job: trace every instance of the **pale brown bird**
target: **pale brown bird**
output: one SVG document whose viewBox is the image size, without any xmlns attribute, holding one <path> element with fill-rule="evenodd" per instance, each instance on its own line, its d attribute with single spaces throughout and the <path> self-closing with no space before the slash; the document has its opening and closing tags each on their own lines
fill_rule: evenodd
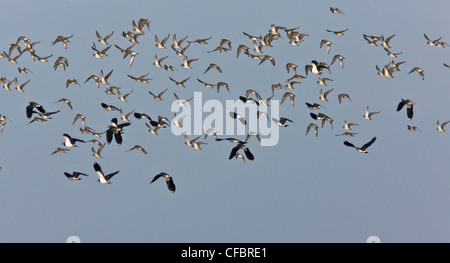
<svg viewBox="0 0 450 263">
<path fill-rule="evenodd" d="M 290 73 L 290 69 L 292 68 L 294 72 L 294 74 L 297 74 L 297 71 L 296 70 L 298 66 L 296 64 L 292 63 L 287 63 L 286 65 L 286 69 L 287 73 Z"/>
<path fill-rule="evenodd" d="M 333 58 L 331 64 L 329 65 L 333 65 L 333 63 L 337 60 L 339 60 L 340 65 L 343 70 L 344 66 L 344 62 L 343 64 L 344 57 L 342 55 L 336 54 Z"/>
<path fill-rule="evenodd" d="M 339 104 L 341 104 L 343 98 L 346 98 L 350 100 L 351 102 L 351 99 L 349 95 L 345 93 L 342 93 L 338 95 Z"/>
<path fill-rule="evenodd" d="M 189 59 L 188 61 L 187 56 L 184 56 L 184 59 L 183 64 L 181 64 L 182 67 L 187 69 L 191 69 L 192 67 L 191 68 L 191 63 L 198 60 L 198 58 L 193 59 Z"/>
<path fill-rule="evenodd" d="M 208 38 L 198 39 L 191 41 L 186 41 L 189 43 L 196 42 L 194 43 L 203 44 L 208 44 L 208 42 L 206 42 L 212 38 L 212 36 Z"/>
<path fill-rule="evenodd" d="M 214 84 L 208 83 L 199 79 L 198 77 L 197 80 L 205 86 L 205 87 L 213 89 L 215 86 Z"/>
<path fill-rule="evenodd" d="M 67 49 L 67 43 L 71 42 L 68 40 L 73 37 L 73 33 L 72 35 L 67 37 L 63 36 L 57 36 L 57 38 L 51 43 L 54 45 L 59 42 L 62 42 L 64 46 L 65 49 Z"/>
<path fill-rule="evenodd" d="M 154 97 L 154 99 L 158 101 L 162 101 L 163 99 L 162 100 L 162 95 L 166 92 L 168 88 L 167 88 L 161 92 L 157 95 L 153 94 L 151 91 L 147 91 Z"/>
<path fill-rule="evenodd" d="M 285 99 L 289 97 L 291 102 L 292 106 L 295 106 L 295 97 L 296 95 L 290 92 L 286 92 L 283 96 L 280 105 L 285 101 Z"/>
<path fill-rule="evenodd" d="M 66 83 L 66 87 L 67 89 L 69 85 L 73 84 L 77 85 L 81 87 L 81 85 L 79 83 L 76 79 L 67 79 Z"/>
<path fill-rule="evenodd" d="M 382 46 L 387 49 L 389 49 L 392 47 L 389 44 L 390 40 L 396 35 L 394 34 L 385 39 L 383 35 L 381 36 Z"/>
<path fill-rule="evenodd" d="M 440 132 L 445 132 L 445 127 L 449 122 L 450 124 L 450 120 L 448 121 L 443 122 L 445 123 L 440 124 L 439 119 L 437 122 L 437 130 Z"/>
<path fill-rule="evenodd" d="M 217 65 L 213 63 L 211 63 L 207 68 L 203 74 L 207 73 L 210 69 L 214 68 L 215 69 L 219 72 L 222 73 L 222 69 Z"/>
<path fill-rule="evenodd" d="M 346 121 L 344 121 L 344 125 L 343 126 L 344 130 L 351 130 L 351 127 L 354 126 L 359 126 L 359 124 L 353 123 L 349 123 Z"/>
<path fill-rule="evenodd" d="M 269 60 L 272 64 L 274 67 L 276 63 L 275 64 L 275 60 L 272 56 L 268 55 L 264 55 L 264 56 L 261 60 L 259 64 L 260 65 L 267 60 Z"/>
<path fill-rule="evenodd" d="M 322 101 L 328 101 L 327 97 L 330 92 L 334 90 L 334 88 L 327 91 L 324 93 L 323 92 L 322 88 L 320 91 L 320 95 L 319 99 Z"/>
<path fill-rule="evenodd" d="M 96 35 L 98 39 L 98 42 L 104 45 L 111 45 L 107 42 L 108 40 L 114 33 L 114 31 L 113 31 L 108 35 L 104 37 L 100 37 L 102 36 L 97 32 L 99 31 L 96 31 Z"/>
<path fill-rule="evenodd" d="M 344 31 L 345 32 L 350 28 L 345 28 L 347 29 L 335 31 L 326 29 L 327 32 L 329 32 L 333 33 L 338 36 L 344 35 Z"/>
<path fill-rule="evenodd" d="M 81 120 L 83 127 L 86 127 L 86 123 L 85 121 L 86 117 L 84 115 L 80 114 L 76 114 L 76 115 L 72 124 L 72 125 L 79 119 Z"/>
<path fill-rule="evenodd" d="M 343 136 L 344 135 L 350 137 L 355 137 L 353 136 L 359 134 L 357 133 L 349 132 L 345 132 L 341 134 L 337 134 L 336 136 Z"/>
<path fill-rule="evenodd" d="M 221 81 L 216 84 L 217 92 L 219 93 L 221 87 L 225 87 L 226 88 L 228 92 L 230 92 L 229 87 L 229 85 L 225 82 Z"/>
<path fill-rule="evenodd" d="M 178 41 L 176 39 L 176 34 L 173 34 L 173 39 L 172 37 L 173 43 L 171 46 L 176 49 L 182 49 L 181 45 L 184 40 L 186 40 L 188 36 L 186 36 Z"/>
<path fill-rule="evenodd" d="M 421 79 L 424 80 L 424 72 L 421 68 L 417 67 L 415 67 L 407 74 L 410 74 L 416 71 L 418 72 Z"/>
<path fill-rule="evenodd" d="M 181 87 L 185 87 L 184 83 L 192 77 L 190 75 L 189 77 L 180 81 L 177 81 L 171 77 L 169 77 L 170 80 L 174 82 L 177 86 Z"/>
<path fill-rule="evenodd" d="M 61 98 L 61 99 L 56 102 L 56 103 L 58 102 L 62 102 L 66 103 L 68 107 L 72 110 L 73 110 L 71 103 L 71 101 L 65 98 Z"/>
<path fill-rule="evenodd" d="M 156 53 L 155 55 L 153 65 L 156 67 L 160 68 L 163 67 L 161 63 L 161 62 L 167 58 L 169 57 L 167 56 L 165 56 L 159 59 L 158 58 Z"/>
<path fill-rule="evenodd" d="M 242 44 L 238 46 L 236 58 L 238 58 L 240 54 L 240 53 L 243 49 L 245 54 L 245 52 L 248 52 L 249 48 L 248 46 Z"/>
<path fill-rule="evenodd" d="M 372 115 L 380 113 L 380 111 L 376 112 L 370 112 L 369 114 L 369 106 L 366 107 L 365 115 L 363 115 L 364 119 L 371 120 Z"/>
<path fill-rule="evenodd" d="M 127 152 L 134 150 L 139 150 L 145 154 L 147 154 L 147 152 L 142 146 L 136 145 L 129 150 Z"/>
<path fill-rule="evenodd" d="M 338 8 L 336 8 L 330 7 L 330 11 L 335 14 L 344 14 L 344 12 Z"/>
<path fill-rule="evenodd" d="M 130 76 L 132 75 L 127 75 L 127 76 L 136 81 L 142 83 L 147 83 L 153 78 L 146 78 L 146 77 L 149 73 L 149 72 L 145 74 L 138 77 Z"/>
<path fill-rule="evenodd" d="M 309 132 L 311 128 L 313 128 L 315 133 L 316 138 L 318 135 L 318 125 L 314 124 L 315 123 L 310 123 L 307 127 L 305 137 Z"/>
<path fill-rule="evenodd" d="M 127 102 L 127 98 L 132 92 L 133 94 L 134 89 L 133 89 L 127 93 L 123 95 L 121 93 L 119 89 L 117 89 L 117 93 L 119 100 L 124 101 L 122 102 Z"/>
<path fill-rule="evenodd" d="M 327 47 L 327 53 L 329 54 L 332 43 L 332 42 L 325 39 L 323 39 L 322 41 L 321 39 L 320 46 L 321 49 L 323 45 L 326 45 Z"/>
<path fill-rule="evenodd" d="M 155 37 L 155 42 L 156 42 L 155 46 L 160 49 L 166 49 L 165 44 L 168 39 L 170 35 L 169 33 L 162 41 L 158 41 L 160 40 L 158 38 L 156 34 Z"/>
</svg>

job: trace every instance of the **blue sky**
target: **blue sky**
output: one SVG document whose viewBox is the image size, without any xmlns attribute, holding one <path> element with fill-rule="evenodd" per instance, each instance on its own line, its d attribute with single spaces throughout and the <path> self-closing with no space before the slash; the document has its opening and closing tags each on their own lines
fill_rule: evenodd
<svg viewBox="0 0 450 263">
<path fill-rule="evenodd" d="M 68 1 L 3 1 L 1 51 L 6 50 L 22 35 L 40 43 L 35 46 L 36 53 L 42 56 L 53 54 L 48 63 L 33 61 L 27 53 L 14 64 L 0 58 L 0 76 L 24 82 L 31 79 L 23 92 L 0 90 L 0 113 L 10 119 L 0 137 L 0 212 L 0 242 L 64 242 L 69 236 L 76 235 L 83 242 L 364 242 L 370 236 L 376 235 L 384 242 L 446 242 L 450 241 L 449 176 L 446 170 L 448 134 L 436 132 L 436 121 L 450 121 L 448 98 L 449 69 L 441 63 L 450 64 L 448 49 L 427 46 L 423 33 L 446 42 L 446 1 L 286 1 L 276 4 L 271 1 L 188 1 L 119 1 Z M 227 160 L 234 143 L 215 142 L 209 137 L 201 152 L 185 146 L 183 136 L 175 136 L 166 128 L 157 136 L 148 133 L 143 120 L 132 119 L 132 125 L 125 128 L 124 143 L 118 147 L 114 142 L 106 146 L 101 160 L 92 157 L 90 144 L 82 144 L 65 154 L 50 155 L 63 141 L 63 132 L 86 141 L 94 137 L 79 132 L 80 123 L 71 124 L 77 112 L 86 115 L 86 124 L 97 131 L 105 130 L 113 117 L 120 117 L 99 107 L 102 102 L 154 116 L 174 116 L 170 111 L 174 91 L 182 98 L 190 98 L 195 91 L 201 91 L 204 99 L 235 100 L 249 89 L 256 89 L 264 99 L 270 96 L 272 83 L 284 83 L 291 75 L 285 71 L 285 63 L 292 62 L 299 66 L 298 74 L 313 59 L 330 63 L 335 53 L 345 56 L 344 70 L 334 63 L 325 75 L 334 80 L 324 87 L 317 85 L 318 77 L 311 74 L 291 91 L 297 95 L 295 108 L 287 103 L 280 104 L 280 114 L 295 121 L 289 127 L 281 128 L 277 146 L 261 147 L 253 137 L 248 145 L 255 157 L 255 161 Z M 298 26 L 298 32 L 309 34 L 299 46 L 290 46 L 285 36 L 262 50 L 276 59 L 276 67 L 267 62 L 260 65 L 243 54 L 236 60 L 236 51 L 239 44 L 253 45 L 241 32 L 264 36 L 272 24 L 293 28 Z M 109 42 L 124 48 L 131 44 L 120 34 L 131 29 L 131 21 L 146 17 L 152 23 L 135 47 L 138 54 L 132 68 L 113 45 L 108 52 L 108 57 L 97 59 L 92 56 L 92 43 L 97 41 L 95 30 L 103 36 L 115 31 Z M 190 44 L 187 57 L 199 58 L 190 70 L 181 68 L 182 59 L 170 49 L 160 50 L 155 47 L 154 36 L 161 38 L 170 33 L 180 39 L 188 34 L 188 40 L 213 36 L 207 45 Z M 396 36 L 391 40 L 392 52 L 404 52 L 394 61 L 406 61 L 392 80 L 377 76 L 375 66 L 383 66 L 391 61 L 382 47 L 368 46 L 362 34 Z M 319 137 L 304 133 L 311 120 L 305 102 L 319 102 L 327 108 L 320 111 L 334 118 L 334 130 L 327 126 L 319 130 Z M 125 91 L 135 90 L 126 103 L 104 93 L 105 84 L 98 89 L 92 81 L 83 83 L 90 74 L 99 74 L 100 70 L 107 72 L 113 69 L 109 82 Z M 62 110 L 46 123 L 29 123 L 24 112 L 29 100 L 39 102 L 49 111 Z M 93 168 L 94 161 L 99 162 L 106 173 L 121 170 L 108 185 L 99 184 Z M 410 98 L 416 103 L 414 117 L 410 122 L 404 112 L 395 111 L 400 98 Z M 162 179 L 150 185 L 152 177 L 163 171 L 171 174 L 177 187 L 176 194 L 169 193 Z M 226 81 L 230 86 L 230 93 L 206 89 L 196 81 L 197 77 L 211 82 Z M 360 147 L 374 136 L 378 139 L 363 155 L 343 145 L 345 139 Z M 344 120 L 358 123 L 355 137 L 339 137 Z M 177 67 L 176 71 L 168 72 L 152 65 L 155 54 L 168 57 L 164 62 Z M 207 53 L 217 46 L 223 37 L 232 41 L 232 52 Z M 90 175 L 77 182 L 66 180 L 64 172 L 80 171 Z M 53 69 L 53 63 L 60 55 L 70 60 L 67 70 Z M 152 80 L 147 84 L 133 82 L 127 75 L 139 76 L 148 72 Z M 328 103 L 318 101 L 320 88 L 333 89 Z M 67 50 L 59 43 L 51 45 L 58 35 L 71 36 Z M 169 87 L 163 101 L 155 101 L 146 91 L 159 92 Z M 192 74 L 184 89 L 176 86 L 167 78 L 182 79 Z M 425 80 L 408 73 L 415 65 L 425 70 Z M 370 121 L 361 118 L 368 104 L 371 111 L 381 111 Z M 221 66 L 223 74 L 213 71 L 202 74 L 210 62 Z M 333 42 L 330 53 L 318 46 L 323 38 Z M 353 101 L 338 104 L 338 93 L 348 93 Z M 138 143 L 149 153 L 125 152 Z M 340 30 L 349 27 L 345 36 L 336 36 L 325 29 Z M 56 101 L 63 97 L 71 99 L 74 109 Z M 82 84 L 65 87 L 67 78 L 75 78 Z M 19 74 L 16 68 L 25 66 L 33 72 L 27 75 Z M 341 8 L 346 15 L 330 13 L 330 6 Z M 411 133 L 406 125 L 417 125 L 423 132 Z M 281 99 L 284 91 L 276 90 L 274 99 Z"/>
</svg>

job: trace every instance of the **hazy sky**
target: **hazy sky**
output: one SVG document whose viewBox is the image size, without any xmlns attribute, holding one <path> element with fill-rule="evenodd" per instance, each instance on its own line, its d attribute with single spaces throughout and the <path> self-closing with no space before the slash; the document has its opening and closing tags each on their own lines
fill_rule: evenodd
<svg viewBox="0 0 450 263">
<path fill-rule="evenodd" d="M 10 118 L 0 136 L 0 212 L 0 242 L 65 242 L 70 235 L 78 236 L 82 242 L 365 242 L 369 236 L 378 236 L 382 242 L 450 242 L 450 179 L 447 168 L 449 135 L 436 131 L 436 121 L 450 121 L 449 82 L 450 71 L 442 63 L 450 64 L 449 49 L 428 46 L 423 35 L 446 42 L 450 41 L 446 35 L 448 1 L 224 1 L 2 1 L 0 50 L 7 52 L 19 36 L 27 36 L 31 42 L 40 41 L 35 47 L 38 56 L 52 55 L 47 63 L 32 60 L 28 52 L 23 54 L 16 65 L 0 58 L 0 77 L 22 83 L 30 79 L 23 92 L 0 90 L 0 113 Z M 255 161 L 227 160 L 234 145 L 228 141 L 216 142 L 209 136 L 200 151 L 187 147 L 182 136 L 174 136 L 169 128 L 160 130 L 157 136 L 149 133 L 144 121 L 130 117 L 132 124 L 124 129 L 122 146 L 113 142 L 102 151 L 103 159 L 93 158 L 89 142 L 67 152 L 50 155 L 63 141 L 63 132 L 87 141 L 96 137 L 80 133 L 81 122 L 71 125 L 77 112 L 85 115 L 87 125 L 99 132 L 106 130 L 112 117 L 120 117 L 117 112 L 107 112 L 100 105 L 101 101 L 122 108 L 127 113 L 133 110 L 155 117 L 161 115 L 172 119 L 173 91 L 186 100 L 199 90 L 204 100 L 235 100 L 249 89 L 255 89 L 265 99 L 271 95 L 271 84 L 284 83 L 292 76 L 284 67 L 289 61 L 298 65 L 298 74 L 304 75 L 304 66 L 314 59 L 330 63 L 335 54 L 344 55 L 344 70 L 334 63 L 322 76 L 334 79 L 322 87 L 317 84 L 318 77 L 311 73 L 291 90 L 296 96 L 295 107 L 286 102 L 279 106 L 280 115 L 295 121 L 288 127 L 280 128 L 278 145 L 263 147 L 252 137 L 247 145 L 255 156 Z M 246 44 L 254 55 L 252 43 L 242 32 L 258 36 L 267 34 L 271 24 L 293 28 L 308 35 L 298 47 L 290 45 L 284 31 L 271 47 L 264 47 L 263 52 L 275 58 L 276 65 L 255 61 L 242 54 L 236 59 L 237 46 Z M 406 61 L 392 79 L 377 76 L 376 65 L 382 67 L 392 61 L 381 46 L 373 47 L 364 40 L 363 35 L 395 35 L 390 42 L 392 52 L 403 52 L 395 61 Z M 114 44 L 126 49 L 131 43 L 120 35 L 132 29 L 132 21 L 147 18 L 152 22 L 133 49 L 139 53 L 131 67 Z M 333 130 L 328 124 L 321 128 L 317 138 L 311 133 L 305 136 L 306 126 L 313 121 L 304 102 L 318 102 L 327 108 L 318 110 L 334 119 Z M 170 47 L 174 32 L 178 39 L 188 35 L 187 40 L 212 37 L 207 45 L 192 43 L 186 52 L 189 58 L 198 58 L 189 70 L 181 67 L 182 60 Z M 97 74 L 112 71 L 109 84 L 121 87 L 122 93 L 134 90 L 125 103 L 104 92 L 108 84 L 97 88 L 93 81 L 83 82 L 92 74 Z M 62 110 L 47 122 L 27 124 L 25 109 L 29 101 L 37 101 L 48 111 Z M 97 42 L 96 30 L 103 36 L 115 31 L 109 41 L 112 46 L 104 59 L 93 58 L 92 42 L 100 49 L 107 47 Z M 94 161 L 98 162 L 106 174 L 120 169 L 109 185 L 99 184 L 93 168 Z M 395 112 L 402 97 L 415 101 L 413 120 L 408 120 L 405 111 Z M 163 171 L 171 174 L 177 188 L 174 194 L 168 191 L 163 178 L 149 185 L 154 176 Z M 342 144 L 345 139 L 360 147 L 374 136 L 378 139 L 364 155 Z M 230 92 L 206 89 L 196 78 L 213 83 L 223 81 L 229 84 Z M 355 137 L 335 136 L 344 132 L 342 126 L 345 120 L 360 124 L 352 130 L 358 133 Z M 172 73 L 152 65 L 155 54 L 159 57 L 169 56 L 163 63 L 176 67 Z M 231 40 L 232 51 L 207 53 L 217 47 L 223 37 Z M 80 181 L 69 181 L 63 173 L 77 171 L 89 174 Z M 163 38 L 169 33 L 168 49 L 156 49 L 154 37 Z M 67 57 L 69 64 L 65 71 L 61 68 L 53 69 L 53 64 L 59 56 Z M 127 75 L 139 76 L 148 73 L 152 80 L 147 84 L 134 82 Z M 51 45 L 58 35 L 72 36 L 66 50 L 61 43 Z M 318 100 L 320 88 L 333 89 L 327 103 Z M 380 111 L 371 121 L 362 118 L 367 105 L 371 111 Z M 177 87 L 168 77 L 179 80 L 192 76 L 184 88 Z M 148 91 L 158 93 L 167 88 L 163 101 L 155 101 Z M 333 41 L 329 54 L 319 46 L 322 39 Z M 203 75 L 210 62 L 219 65 L 224 73 L 213 70 Z M 416 65 L 424 69 L 425 81 L 417 73 L 407 74 Z M 338 93 L 349 93 L 351 101 L 337 102 Z M 73 110 L 56 100 L 64 97 L 72 100 Z M 126 151 L 137 144 L 142 146 L 149 152 Z M 66 80 L 74 78 L 82 84 L 65 87 Z M 275 90 L 274 100 L 280 100 L 286 90 Z M 346 14 L 331 14 L 330 6 L 340 8 Z M 343 37 L 325 31 L 347 29 Z M 33 73 L 19 74 L 17 67 L 28 67 Z M 415 125 L 423 131 L 409 132 L 406 125 Z"/>
</svg>

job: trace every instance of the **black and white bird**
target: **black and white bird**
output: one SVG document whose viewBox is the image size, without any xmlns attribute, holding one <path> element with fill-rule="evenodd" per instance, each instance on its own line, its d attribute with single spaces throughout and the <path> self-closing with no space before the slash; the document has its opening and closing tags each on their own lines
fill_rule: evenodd
<svg viewBox="0 0 450 263">
<path fill-rule="evenodd" d="M 241 143 L 237 143 L 239 144 L 233 148 L 229 156 L 229 160 L 232 160 L 230 159 L 235 158 L 237 151 L 241 149 L 244 150 L 244 153 L 248 160 L 252 161 L 254 160 L 254 156 L 246 145 Z"/>
<path fill-rule="evenodd" d="M 46 112 L 42 105 L 38 103 L 31 101 L 30 101 L 28 106 L 26 108 L 26 114 L 28 119 L 30 119 L 31 118 L 33 113 L 37 113 L 32 109 L 36 108 L 39 112 L 44 113 Z"/>
<path fill-rule="evenodd" d="M 73 147 L 77 147 L 76 142 L 86 143 L 86 141 L 80 139 L 74 138 L 69 135 L 65 133 L 63 135 L 64 139 L 65 137 L 65 142 L 63 142 L 63 145 L 70 148 Z"/>
<path fill-rule="evenodd" d="M 401 110 L 406 104 L 407 108 L 407 116 L 409 119 L 410 121 L 413 117 L 413 106 L 415 103 L 409 99 L 404 99 L 402 98 L 400 103 L 398 105 L 396 110 L 397 112 Z"/>
<path fill-rule="evenodd" d="M 150 183 L 150 184 L 154 182 L 161 177 L 164 177 L 166 181 L 166 184 L 168 189 L 171 193 L 175 193 L 176 189 L 176 187 L 171 176 L 163 171 L 155 176 L 154 177 Z"/>
<path fill-rule="evenodd" d="M 118 145 L 120 146 L 122 144 L 123 138 L 122 139 L 123 128 L 130 125 L 132 123 L 127 122 L 119 124 L 117 122 L 117 118 L 113 118 L 111 121 L 111 125 L 108 126 L 108 130 L 106 130 L 106 134 L 107 144 L 110 144 L 112 140 L 113 136 Z"/>
<path fill-rule="evenodd" d="M 103 184 L 110 184 L 109 180 L 115 175 L 119 173 L 120 171 L 118 170 L 112 173 L 105 175 L 101 168 L 101 166 L 96 162 L 95 161 L 93 166 L 95 171 L 98 175 L 99 177 L 98 182 L 102 183 Z"/>
<path fill-rule="evenodd" d="M 254 103 L 258 105 L 258 106 L 260 105 L 258 101 L 257 100 L 253 98 L 249 98 L 244 96 L 239 96 L 239 99 L 245 104 L 250 104 Z"/>
<path fill-rule="evenodd" d="M 321 107 L 325 108 L 325 107 L 317 103 L 309 103 L 307 102 L 305 103 L 310 110 L 317 110 Z"/>
<path fill-rule="evenodd" d="M 71 174 L 67 172 L 64 172 L 64 174 L 69 180 L 74 181 L 80 180 L 82 179 L 78 177 L 81 175 L 85 176 L 89 176 L 87 174 L 79 172 L 73 171 L 75 172 L 71 172 L 73 173 Z"/>
<path fill-rule="evenodd" d="M 107 111 L 111 111 L 115 110 L 120 111 L 119 108 L 118 108 L 113 105 L 109 105 L 105 103 L 101 103 L 102 108 L 103 108 Z"/>
<path fill-rule="evenodd" d="M 283 117 L 282 116 L 279 120 L 275 118 L 272 118 L 272 119 L 277 125 L 281 127 L 286 127 L 290 125 L 286 124 L 287 121 L 293 123 L 293 121 L 289 119 Z"/>
<path fill-rule="evenodd" d="M 344 145 L 355 148 L 358 152 L 363 153 L 369 153 L 365 150 L 369 147 L 375 142 L 376 138 L 377 137 L 373 137 L 372 139 L 361 147 L 357 147 L 351 143 L 347 141 L 344 141 Z"/>
</svg>

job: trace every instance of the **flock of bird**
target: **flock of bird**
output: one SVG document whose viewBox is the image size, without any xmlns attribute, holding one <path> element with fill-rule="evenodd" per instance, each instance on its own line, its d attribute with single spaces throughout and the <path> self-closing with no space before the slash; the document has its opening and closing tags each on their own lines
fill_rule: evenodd
<svg viewBox="0 0 450 263">
<path fill-rule="evenodd" d="M 122 145 L 124 138 L 124 130 L 135 121 L 143 120 L 150 133 L 156 135 L 162 129 L 172 125 L 181 126 L 184 116 L 179 116 L 175 113 L 172 120 L 165 116 L 152 116 L 141 112 L 123 112 L 123 108 L 105 103 L 99 103 L 102 108 L 115 114 L 104 131 L 98 132 L 86 125 L 86 115 L 75 113 L 72 125 L 81 121 L 80 133 L 94 136 L 90 140 L 80 139 L 77 135 L 61 134 L 64 141 L 51 155 L 65 153 L 76 147 L 81 143 L 92 143 L 91 150 L 93 156 L 98 159 L 102 159 L 102 150 L 114 141 L 118 146 Z M 238 44 L 236 50 L 233 50 L 234 42 L 222 37 L 216 47 L 206 49 L 207 53 L 230 53 L 234 51 L 238 60 L 244 55 L 249 59 L 256 60 L 258 65 L 267 64 L 273 66 L 278 66 L 275 58 L 265 52 L 276 45 L 277 41 L 288 41 L 291 46 L 299 46 L 309 35 L 298 31 L 299 27 L 291 28 L 272 24 L 264 35 L 255 35 L 245 32 L 243 34 L 249 43 Z M 271 95 L 265 100 L 260 94 L 261 90 L 250 89 L 237 98 L 243 103 L 253 103 L 270 107 L 270 101 L 279 96 L 282 105 L 286 100 L 295 107 L 294 85 L 301 85 L 300 80 L 312 75 L 318 77 L 317 84 L 324 87 L 333 80 L 329 77 L 332 65 L 339 63 L 338 67 L 343 71 L 345 56 L 335 53 L 330 63 L 314 60 L 304 66 L 304 75 L 300 74 L 300 65 L 290 62 L 284 66 L 288 74 L 294 74 L 284 83 L 275 83 L 270 86 Z M 94 59 L 103 59 L 111 54 L 110 48 L 114 46 L 128 62 L 128 66 L 132 67 L 139 54 L 135 49 L 136 45 L 140 45 L 140 37 L 150 32 L 150 20 L 142 18 L 136 23 L 133 19 L 131 31 L 122 32 L 121 36 L 130 42 L 129 46 L 124 48 L 110 43 L 115 31 L 105 35 L 95 31 L 96 40 L 91 47 Z M 192 69 L 199 59 L 189 52 L 191 44 L 209 46 L 212 38 L 188 39 L 188 34 L 179 40 L 174 33 L 170 44 L 170 33 L 162 38 L 154 35 L 155 48 L 162 50 L 173 50 L 173 54 L 180 57 L 180 66 L 164 64 L 169 55 L 155 54 L 153 65 L 167 71 L 178 71 L 180 67 L 186 70 Z M 184 133 L 184 144 L 196 150 L 202 150 L 208 136 L 212 134 L 215 142 L 227 141 L 233 144 L 228 159 L 238 159 L 254 161 L 255 157 L 248 146 L 251 137 L 255 137 L 260 143 L 260 135 L 255 131 L 249 131 L 244 140 L 231 137 L 219 138 L 215 129 L 210 127 L 204 134 L 204 141 L 199 141 L 201 135 L 191 139 Z M 36 48 L 40 41 L 32 42 L 27 36 L 20 36 L 15 43 L 11 43 L 8 51 L 2 51 L 0 58 L 17 65 L 21 56 L 30 55 L 33 61 L 48 62 L 54 54 L 42 56 Z M 313 112 L 323 108 L 334 88 L 326 90 L 320 89 L 319 99 L 322 104 L 310 101 L 305 103 L 310 112 L 312 120 L 307 126 L 306 135 L 313 130 L 316 137 L 327 122 L 333 130 L 333 118 L 325 114 Z M 125 91 L 120 87 L 108 81 L 114 70 L 104 73 L 102 69 L 98 75 L 90 75 L 84 81 L 84 86 L 93 81 L 97 88 L 104 88 L 106 94 L 117 97 L 121 102 L 127 102 L 127 98 L 133 94 L 134 90 Z M 45 110 L 47 106 L 31 100 L 25 108 L 28 124 L 36 122 L 45 122 L 52 119 L 52 115 L 60 113 L 61 109 L 56 111 L 49 112 Z M 226 91 L 231 94 L 232 88 L 228 83 L 221 81 L 211 83 L 204 80 L 199 76 L 191 80 L 192 75 L 178 81 L 170 75 L 169 80 L 177 87 L 186 87 L 190 81 L 210 89 L 216 89 L 218 93 Z M 390 58 L 397 58 L 402 52 L 397 53 L 391 52 L 391 42 L 396 34 L 387 37 L 363 34 L 362 38 L 371 46 L 382 46 Z M 394 78 L 394 73 L 400 71 L 400 67 L 405 61 L 396 62 L 393 60 L 382 67 L 376 66 L 377 75 L 388 78 Z M 14 89 L 24 93 L 30 80 L 20 83 L 17 77 L 10 79 L 0 76 L 0 82 L 5 90 L 10 91 Z M 109 184 L 113 176 L 119 174 L 118 170 L 105 175 L 99 163 L 94 162 L 93 168 L 101 184 Z M 258 110 L 257 117 L 263 116 L 280 127 L 288 127 L 294 120 L 284 117 L 270 117 L 268 113 Z M 413 108 L 415 104 L 412 100 L 402 98 L 396 110 L 400 111 L 406 106 L 407 119 L 412 120 L 414 115 Z M 170 192 L 175 192 L 175 185 L 171 175 L 161 172 L 153 177 L 150 184 L 163 177 Z M 376 141 L 376 136 L 360 147 L 344 139 L 343 145 L 356 149 L 359 153 L 367 153 L 367 149 Z M 60 56 L 54 60 L 53 70 L 69 70 L 69 62 L 65 57 Z M 346 132 L 335 135 L 352 137 L 359 133 L 352 132 L 352 127 L 359 126 L 358 123 L 344 121 L 343 128 Z M 63 45 L 64 49 L 70 49 L 70 41 L 74 36 L 57 36 L 52 45 Z M 159 92 L 147 91 L 156 102 L 164 100 L 169 89 L 168 87 Z M 131 80 L 141 83 L 148 83 L 152 80 L 148 73 L 138 76 L 127 75 Z M 77 181 L 89 174 L 75 171 L 63 173 L 70 180 Z M 443 48 L 448 45 L 440 39 L 430 40 L 425 33 L 424 36 L 428 45 Z M 210 63 L 203 72 L 203 74 L 214 71 L 220 74 L 224 71 L 218 64 Z M 324 38 L 319 44 L 319 48 L 326 47 L 327 54 L 331 53 L 333 42 Z M 242 125 L 247 125 L 246 117 L 235 112 L 228 112 L 230 117 L 240 121 Z M 182 99 L 173 91 L 173 95 L 179 106 L 185 106 L 194 98 Z M 350 94 L 341 93 L 337 95 L 339 103 L 351 102 Z M 370 120 L 380 111 L 369 111 L 368 105 L 362 118 Z M 0 114 L 1 133 L 10 120 L 7 116 Z M 340 30 L 325 30 L 339 37 L 344 35 L 350 28 Z M 416 66 L 410 70 L 409 74 L 417 72 L 424 81 L 424 70 Z M 77 79 L 67 79 L 65 89 L 72 85 L 82 86 Z M 64 102 L 72 112 L 73 108 L 70 98 L 61 98 L 55 102 Z M 17 67 L 20 74 L 34 74 L 28 67 Z M 127 151 L 138 150 L 147 155 L 146 151 L 141 145 L 136 145 Z M 333 15 L 345 14 L 340 9 L 331 7 L 330 10 Z M 437 130 L 442 133 L 448 121 L 441 124 L 437 121 Z M 420 131 L 419 127 L 407 125 L 410 131 Z M 107 139 L 102 142 L 98 138 L 102 138 L 103 133 Z"/>
</svg>

